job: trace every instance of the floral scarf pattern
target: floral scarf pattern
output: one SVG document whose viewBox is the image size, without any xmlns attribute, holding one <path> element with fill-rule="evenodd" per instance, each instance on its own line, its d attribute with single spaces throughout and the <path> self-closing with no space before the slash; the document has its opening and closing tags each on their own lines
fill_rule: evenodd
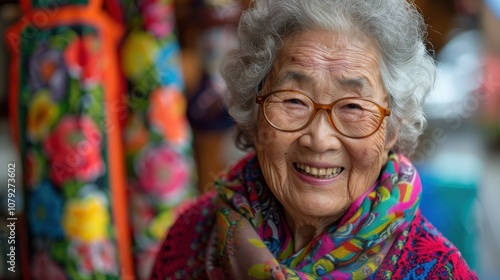
<svg viewBox="0 0 500 280">
<path fill-rule="evenodd" d="M 369 191 L 355 201 L 341 220 L 314 239 L 305 247 L 297 252 L 293 252 L 293 242 L 291 233 L 285 222 L 282 207 L 272 194 L 263 178 L 256 155 L 251 154 L 216 181 L 216 187 L 219 195 L 217 200 L 216 225 L 210 237 L 206 267 L 209 278 L 214 279 L 221 277 L 232 279 L 241 279 L 250 277 L 256 279 L 315 279 L 319 277 L 347 279 L 367 278 L 374 273 L 386 257 L 396 238 L 408 228 L 418 208 L 421 190 L 420 178 L 408 159 L 402 155 L 391 152 L 388 161 L 379 178 Z"/>
</svg>

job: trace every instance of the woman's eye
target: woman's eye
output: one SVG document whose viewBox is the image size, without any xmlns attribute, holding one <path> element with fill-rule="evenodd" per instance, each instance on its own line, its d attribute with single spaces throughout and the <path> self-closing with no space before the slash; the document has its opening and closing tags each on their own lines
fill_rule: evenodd
<svg viewBox="0 0 500 280">
<path fill-rule="evenodd" d="M 350 104 L 346 104 L 344 107 L 347 109 L 363 109 L 359 104 L 351 103 Z"/>
<path fill-rule="evenodd" d="M 298 99 L 287 99 L 283 101 L 284 103 L 298 105 L 302 105 L 305 103 Z"/>
</svg>

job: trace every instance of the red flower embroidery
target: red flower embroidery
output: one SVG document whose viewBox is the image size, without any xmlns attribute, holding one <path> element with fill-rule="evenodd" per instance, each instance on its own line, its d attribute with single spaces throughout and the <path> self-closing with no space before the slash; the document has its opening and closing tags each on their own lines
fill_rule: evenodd
<svg viewBox="0 0 500 280">
<path fill-rule="evenodd" d="M 92 182 L 104 173 L 105 168 L 101 153 L 101 146 L 102 138 L 101 133 L 91 119 L 86 116 L 79 117 L 75 116 L 69 116 L 62 119 L 53 132 L 47 139 L 44 145 L 44 149 L 50 161 L 50 176 L 54 183 L 59 186 L 68 180 L 74 179 L 86 182 Z"/>
<path fill-rule="evenodd" d="M 83 37 L 80 37 L 70 43 L 65 51 L 64 56 L 70 74 L 75 78 L 81 80 L 84 87 L 92 87 L 101 82 L 103 73 L 103 70 L 106 66 L 107 61 L 105 56 L 103 56 L 103 51 L 98 39 L 94 36 L 87 36 Z"/>
<path fill-rule="evenodd" d="M 189 165 L 181 155 L 174 150 L 165 145 L 157 147 L 151 147 L 145 151 L 143 155 L 137 160 L 136 170 L 139 180 L 139 187 L 146 192 L 153 195 L 158 196 L 163 199 L 171 200 L 172 204 L 173 202 L 182 199 L 182 194 L 186 192 L 187 186 L 189 182 Z"/>
</svg>

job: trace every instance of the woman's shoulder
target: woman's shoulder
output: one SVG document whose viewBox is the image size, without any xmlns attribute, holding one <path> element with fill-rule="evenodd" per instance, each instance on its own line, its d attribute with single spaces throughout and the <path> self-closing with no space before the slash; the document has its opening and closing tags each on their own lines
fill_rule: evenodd
<svg viewBox="0 0 500 280">
<path fill-rule="evenodd" d="M 150 279 L 164 279 L 169 276 L 172 279 L 183 279 L 187 276 L 197 275 L 196 279 L 203 279 L 204 267 L 204 254 L 211 230 L 213 215 L 213 201 L 215 196 L 215 192 L 209 192 L 185 206 L 181 213 L 171 228 L 157 255 Z"/>
<path fill-rule="evenodd" d="M 377 274 L 377 279 L 391 279 L 395 278 L 402 279 L 477 279 L 477 275 L 470 269 L 458 249 L 445 237 L 419 212 L 415 217 L 408 229 L 394 245 Z"/>
</svg>

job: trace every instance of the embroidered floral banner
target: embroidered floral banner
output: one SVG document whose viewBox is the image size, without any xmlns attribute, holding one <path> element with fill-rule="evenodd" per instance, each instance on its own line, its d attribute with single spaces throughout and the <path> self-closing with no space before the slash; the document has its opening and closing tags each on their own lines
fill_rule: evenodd
<svg viewBox="0 0 500 280">
<path fill-rule="evenodd" d="M 115 279 L 121 275 L 133 275 L 127 220 L 123 215 L 127 210 L 125 195 L 125 168 L 122 148 L 120 119 L 117 111 L 111 106 L 120 100 L 118 57 L 116 51 L 122 32 L 120 27 L 106 15 L 93 8 L 82 6 L 74 7 L 66 6 L 55 9 L 53 14 L 44 21 L 36 20 L 45 10 L 26 11 L 21 21 L 8 32 L 7 36 L 14 58 L 11 67 L 11 119 L 22 160 L 29 247 L 29 263 L 23 263 L 23 274 L 34 279 Z"/>
<path fill-rule="evenodd" d="M 180 61 L 180 49 L 175 31 L 174 1 L 138 0 L 135 12 L 128 11 L 127 22 L 132 23 L 124 40 L 122 50 L 122 64 L 123 72 L 128 82 L 128 95 L 127 106 L 129 110 L 124 137 L 127 166 L 127 180 L 131 209 L 130 213 L 133 230 L 134 250 L 138 279 L 147 279 L 160 246 L 169 228 L 176 218 L 180 205 L 195 194 L 195 177 L 191 146 L 192 136 L 186 117 L 186 99 L 184 95 L 184 82 L 181 74 Z"/>
<path fill-rule="evenodd" d="M 21 0 L 25 17 L 6 35 L 15 58 L 11 66 L 11 117 L 14 133 L 23 159 L 29 251 L 28 261 L 22 271 L 35 279 L 112 279 L 130 277 L 147 278 L 160 244 L 177 215 L 181 204 L 195 193 L 195 179 L 191 145 L 192 136 L 186 117 L 186 102 L 180 66 L 180 50 L 175 32 L 174 7 L 172 1 L 142 0 L 130 5 L 114 0 L 99 1 L 70 0 L 42 1 Z M 47 20 L 41 21 L 39 15 L 46 15 Z"/>
</svg>

